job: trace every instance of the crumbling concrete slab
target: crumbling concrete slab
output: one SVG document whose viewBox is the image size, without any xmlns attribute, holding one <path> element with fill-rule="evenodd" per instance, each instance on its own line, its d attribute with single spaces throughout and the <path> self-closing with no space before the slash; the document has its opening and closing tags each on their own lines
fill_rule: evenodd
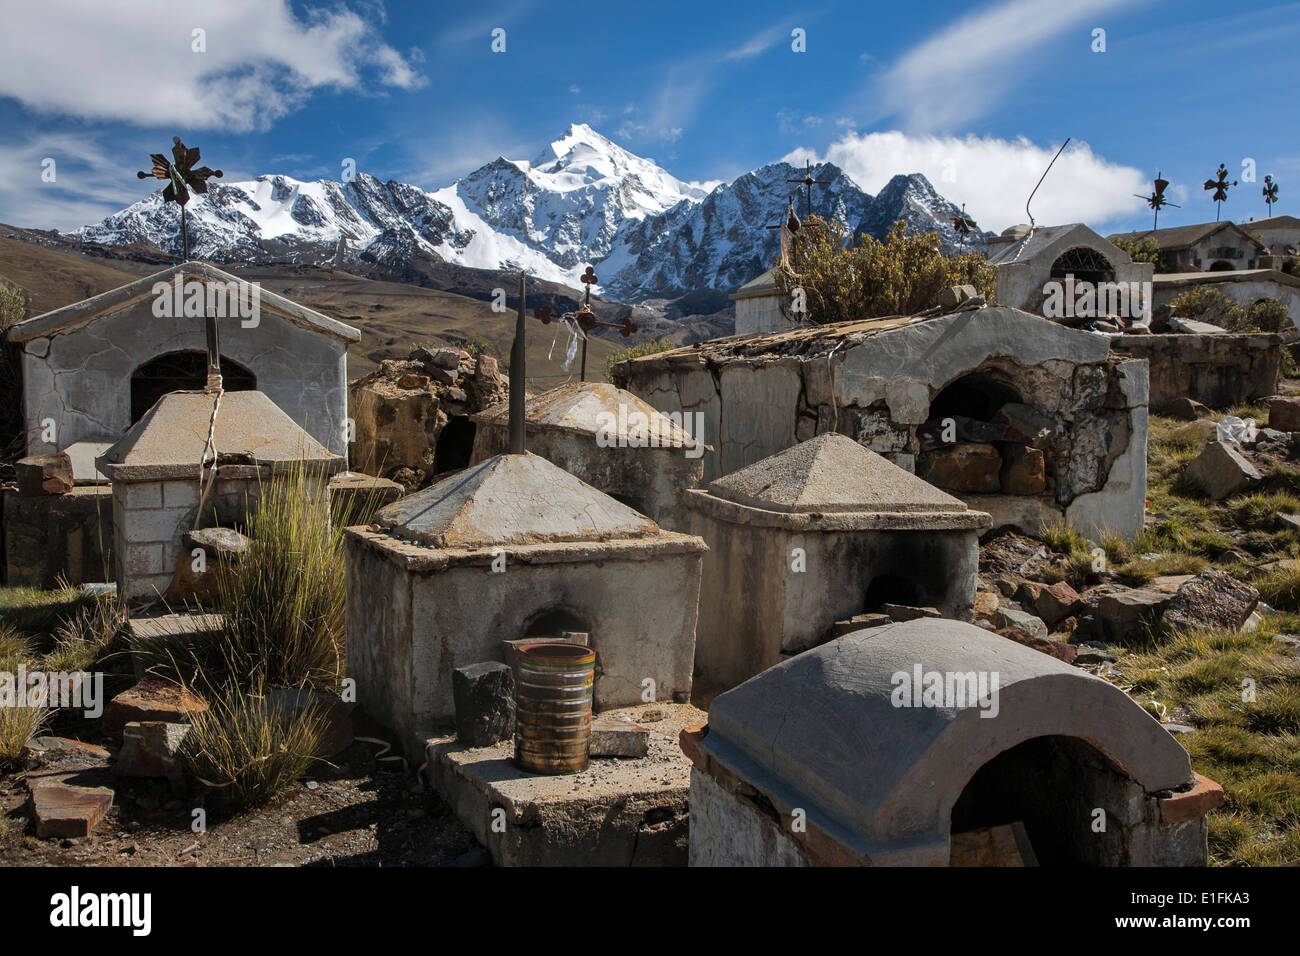
<svg viewBox="0 0 1300 956">
<path fill-rule="evenodd" d="M 594 759 L 582 773 L 565 775 L 534 775 L 515 767 L 512 742 L 479 748 L 462 748 L 452 736 L 434 737 L 427 742 L 428 778 L 461 820 L 489 850 L 496 866 L 684 866 L 687 861 L 687 803 L 691 765 L 676 741 L 682 728 L 704 720 L 704 712 L 687 704 L 650 704 L 604 712 L 602 718 L 626 717 L 648 730 L 648 753 L 642 758 Z"/>
</svg>

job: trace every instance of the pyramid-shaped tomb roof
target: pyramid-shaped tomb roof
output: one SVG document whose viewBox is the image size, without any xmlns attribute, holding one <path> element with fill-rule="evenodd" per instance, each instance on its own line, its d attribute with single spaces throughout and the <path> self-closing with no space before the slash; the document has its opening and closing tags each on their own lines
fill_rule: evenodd
<svg viewBox="0 0 1300 956">
<path fill-rule="evenodd" d="M 374 521 L 392 536 L 443 549 L 479 549 L 506 546 L 576 542 L 599 542 L 666 535 L 652 520 L 592 487 L 543 458 L 529 453 L 495 456 L 382 508 Z"/>
<path fill-rule="evenodd" d="M 794 513 L 889 512 L 959 512 L 968 510 L 965 502 L 933 486 L 844 435 L 831 433 L 815 437 L 709 483 L 710 494 L 736 503 L 771 511 Z"/>
<path fill-rule="evenodd" d="M 214 425 L 213 414 L 216 396 L 203 391 L 177 391 L 166 394 L 96 461 L 100 469 L 113 480 L 148 480 L 196 477 L 204 454 L 211 427 L 219 462 L 241 462 L 269 467 L 272 472 L 282 471 L 300 461 L 312 470 L 339 471 L 346 465 L 345 460 L 321 445 L 260 391 L 237 391 L 221 394 Z"/>
<path fill-rule="evenodd" d="M 528 398 L 525 404 L 525 420 L 530 428 L 546 428 L 594 434 L 604 433 L 610 437 L 631 441 L 653 437 L 656 446 L 679 448 L 695 446 L 695 439 L 670 418 L 634 394 L 607 383 L 577 382 L 569 383 Z M 490 407 L 473 417 L 480 422 L 508 425 L 508 401 Z"/>
</svg>

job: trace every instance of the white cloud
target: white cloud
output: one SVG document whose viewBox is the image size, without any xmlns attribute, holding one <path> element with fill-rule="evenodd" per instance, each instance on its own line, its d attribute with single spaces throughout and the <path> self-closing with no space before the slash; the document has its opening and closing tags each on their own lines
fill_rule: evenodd
<svg viewBox="0 0 1300 956">
<path fill-rule="evenodd" d="M 1096 26 L 1098 17 L 1117 8 L 1134 5 L 1135 0 L 1056 0 L 1048 5 L 1039 0 L 1008 0 L 967 15 L 909 50 L 878 79 L 869 101 L 892 104 L 888 115 L 896 115 L 910 132 L 952 130 L 982 116 L 1015 86 L 1024 82 L 1035 70 L 1051 64 L 1050 44 L 1068 30 Z M 1086 31 L 1079 33 L 1079 43 L 1090 43 L 1090 34 Z"/>
<path fill-rule="evenodd" d="M 297 18 L 286 0 L 226 0 L 219 4 L 188 0 L 43 0 L 6 9 L 4 30 L 0 32 L 0 95 L 12 97 L 34 111 L 98 120 L 123 120 L 144 125 L 171 125 L 242 132 L 267 128 L 276 119 L 296 109 L 315 89 L 367 91 L 374 87 L 415 88 L 427 82 L 402 55 L 382 40 L 373 22 L 342 7 Z M 194 30 L 202 30 L 205 52 L 194 52 Z"/>
<path fill-rule="evenodd" d="M 0 142 L 0 220 L 13 225 L 36 228 L 68 230 L 100 219 L 154 190 L 156 182 L 140 183 L 134 178 L 137 167 L 125 167 L 91 138 L 75 133 L 53 133 L 23 142 Z M 53 181 L 43 180 L 44 161 L 54 160 Z M 136 183 L 138 187 L 131 196 L 129 183 Z"/>
<path fill-rule="evenodd" d="M 725 60 L 747 59 L 765 52 L 790 34 L 788 29 L 780 24 L 765 29 L 753 35 L 739 46 L 728 51 L 721 56 Z"/>
<path fill-rule="evenodd" d="M 850 132 L 831 145 L 824 157 L 800 148 L 784 158 L 791 162 L 828 160 L 839 166 L 868 193 L 876 194 L 894 174 L 921 172 L 945 198 L 965 207 L 983 229 L 999 231 L 1013 224 L 1026 222 L 1025 201 L 1060 145 L 1041 146 L 1023 138 L 915 136 L 896 131 L 861 134 Z M 1039 225 L 1083 222 L 1100 231 L 1109 223 L 1124 221 L 1141 212 L 1144 204 L 1134 195 L 1151 189 L 1145 174 L 1135 168 L 1114 163 L 1096 155 L 1086 143 L 1075 140 L 1062 153 L 1034 197 L 1031 209 Z"/>
</svg>

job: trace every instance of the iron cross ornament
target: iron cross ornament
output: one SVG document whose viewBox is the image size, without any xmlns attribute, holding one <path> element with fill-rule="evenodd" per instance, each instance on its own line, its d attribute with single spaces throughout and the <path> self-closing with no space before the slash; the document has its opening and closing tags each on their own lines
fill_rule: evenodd
<svg viewBox="0 0 1300 956">
<path fill-rule="evenodd" d="M 1271 213 L 1272 205 L 1277 202 L 1279 189 L 1276 181 L 1274 181 L 1271 175 L 1264 176 L 1264 185 L 1262 192 L 1267 204 L 1269 216 L 1271 217 Z"/>
<path fill-rule="evenodd" d="M 587 353 L 587 333 L 598 327 L 617 328 L 625 338 L 637 331 L 637 326 L 627 318 L 618 323 L 599 320 L 590 307 L 591 289 L 599 281 L 593 268 L 589 265 L 579 280 L 586 286 L 583 302 L 578 310 L 557 316 L 549 306 L 544 306 L 535 310 L 534 316 L 544 324 L 557 320 L 581 330 L 582 335 L 580 380 L 585 382 L 585 376 Z"/>
<path fill-rule="evenodd" d="M 1166 205 L 1179 208 L 1178 204 L 1174 204 L 1168 201 L 1164 194 L 1169 185 L 1169 181 L 1163 179 L 1161 174 L 1158 170 L 1157 176 L 1153 182 L 1153 192 L 1148 196 L 1143 196 L 1139 194 L 1133 194 L 1138 198 L 1144 199 L 1149 207 L 1153 210 L 1153 232 L 1158 228 L 1158 212 Z"/>
<path fill-rule="evenodd" d="M 1212 200 L 1216 203 L 1216 221 L 1219 221 L 1220 215 L 1221 203 L 1227 200 L 1227 192 L 1229 188 L 1237 186 L 1237 181 L 1228 182 L 1227 178 L 1228 174 L 1225 165 L 1221 163 L 1218 169 L 1216 179 L 1207 179 L 1204 184 L 1204 190 L 1209 191 L 1213 190 Z"/>
<path fill-rule="evenodd" d="M 153 165 L 150 171 L 137 171 L 137 178 L 142 180 L 150 177 L 168 182 L 163 191 L 164 202 L 176 202 L 181 208 L 183 254 L 184 262 L 189 260 L 186 209 L 191 193 L 206 194 L 208 190 L 207 180 L 211 177 L 222 178 L 223 172 L 205 166 L 194 168 L 201 156 L 198 147 L 187 148 L 177 135 L 173 137 L 172 160 L 168 160 L 164 154 L 150 154 Z"/>
</svg>

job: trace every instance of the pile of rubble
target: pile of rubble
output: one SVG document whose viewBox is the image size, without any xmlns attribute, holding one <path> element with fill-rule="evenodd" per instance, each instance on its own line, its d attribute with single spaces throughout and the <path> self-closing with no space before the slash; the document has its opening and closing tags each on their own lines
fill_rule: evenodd
<svg viewBox="0 0 1300 956">
<path fill-rule="evenodd" d="M 1099 667 L 1115 663 L 1112 647 L 1131 644 L 1161 630 L 1215 627 L 1234 630 L 1259 626 L 1260 594 L 1254 587 L 1212 567 L 1196 574 L 1158 576 L 1142 587 L 1128 587 L 1100 558 L 1090 576 L 1093 582 L 1079 591 L 1060 577 L 1068 571 L 1070 560 L 1034 539 L 1011 533 L 988 540 L 982 547 L 975 615 L 977 625 L 1078 666 Z"/>
<path fill-rule="evenodd" d="M 469 416 L 507 399 L 509 378 L 500 371 L 496 358 L 482 353 L 475 357 L 460 349 L 416 347 L 407 360 L 385 359 L 376 371 L 349 384 L 349 409 L 356 428 L 350 448 L 351 467 L 364 473 L 392 479 L 412 491 L 428 485 L 436 475 L 467 466 L 472 452 L 475 427 Z"/>
<path fill-rule="evenodd" d="M 1269 407 L 1268 425 L 1257 430 L 1253 423 L 1230 416 L 1215 421 L 1206 407 L 1186 398 L 1171 411 L 1179 417 L 1189 419 L 1189 423 L 1175 432 L 1175 436 L 1205 442 L 1201 453 L 1188 465 L 1187 475 L 1211 500 L 1220 501 L 1236 494 L 1253 491 L 1268 492 L 1289 490 L 1290 486 L 1279 473 L 1282 468 L 1300 461 L 1300 397 L 1274 396 L 1265 400 Z"/>
</svg>

